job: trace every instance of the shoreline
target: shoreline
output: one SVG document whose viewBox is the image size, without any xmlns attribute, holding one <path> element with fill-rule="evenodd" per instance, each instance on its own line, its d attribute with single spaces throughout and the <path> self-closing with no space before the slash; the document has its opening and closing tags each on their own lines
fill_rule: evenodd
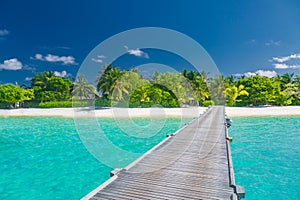
<svg viewBox="0 0 300 200">
<path fill-rule="evenodd" d="M 207 108 L 205 107 L 190 107 L 188 108 L 98 108 L 94 109 L 86 108 L 32 108 L 6 109 L 0 109 L 0 117 L 71 117 L 69 118 L 78 117 L 86 117 L 109 118 L 117 118 L 140 117 L 176 117 L 191 118 L 196 117 L 203 113 Z M 300 106 L 277 106 L 273 107 L 225 107 L 226 114 L 230 117 L 239 117 L 262 116 L 300 116 Z"/>
<path fill-rule="evenodd" d="M 226 107 L 225 112 L 226 110 L 226 114 L 230 117 L 253 117 L 258 116 L 256 117 L 265 116 L 300 116 L 300 106 L 266 106 L 262 107 Z"/>
<path fill-rule="evenodd" d="M 69 118 L 80 117 L 86 117 L 90 118 L 94 117 L 101 118 L 116 118 L 149 117 L 176 117 L 191 118 L 196 117 L 203 113 L 208 108 L 204 107 L 191 107 L 189 108 L 98 108 L 94 109 L 88 108 L 30 108 L 8 109 L 0 109 L 0 117 L 65 117 Z"/>
</svg>

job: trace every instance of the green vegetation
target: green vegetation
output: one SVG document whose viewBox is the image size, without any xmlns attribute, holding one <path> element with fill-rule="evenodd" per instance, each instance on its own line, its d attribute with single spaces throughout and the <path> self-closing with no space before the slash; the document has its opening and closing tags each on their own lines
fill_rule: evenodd
<svg viewBox="0 0 300 200">
<path fill-rule="evenodd" d="M 17 85 L 9 84 L 3 84 L 5 85 L 0 85 L 0 102 L 2 102 L 2 103 L 10 108 L 13 108 L 21 106 L 20 103 L 20 102 L 27 101 L 33 99 L 34 95 L 33 89 L 24 89 Z"/>
<path fill-rule="evenodd" d="M 51 72 L 44 72 L 39 74 L 35 74 L 31 81 L 31 87 L 33 88 L 34 92 L 34 96 L 36 100 L 43 101 L 44 101 L 67 100 L 71 98 L 71 89 L 72 83 L 69 79 L 56 76 Z"/>
<path fill-rule="evenodd" d="M 140 86 L 142 87 L 137 88 L 131 96 L 129 103 L 129 107 L 150 107 L 158 105 L 160 105 L 164 107 L 179 107 L 179 103 L 174 93 L 166 87 L 158 84 L 148 84 L 144 85 Z"/>
<path fill-rule="evenodd" d="M 225 90 L 226 102 L 228 106 L 235 106 L 236 104 L 237 98 L 241 96 L 247 96 L 250 94 L 245 90 L 244 89 L 244 85 L 238 85 L 238 86 L 231 84 L 233 85 L 228 85 Z M 241 102 L 240 98 L 238 101 L 239 102 Z"/>
<path fill-rule="evenodd" d="M 67 108 L 71 108 L 72 106 L 72 101 L 50 101 L 48 102 L 43 102 L 39 103 L 39 107 L 42 108 L 60 108 L 62 107 Z"/>
<path fill-rule="evenodd" d="M 74 84 L 74 87 L 72 92 L 73 96 L 73 98 L 82 100 L 85 99 L 93 99 L 96 94 L 97 96 L 97 92 L 96 90 L 93 86 L 92 84 L 88 83 L 86 79 L 81 75 L 80 74 Z"/>
<path fill-rule="evenodd" d="M 188 104 L 191 98 L 195 99 L 196 97 L 193 90 L 192 86 L 191 81 L 189 81 L 184 77 L 182 73 L 172 73 L 168 72 L 164 74 L 156 73 L 154 77 L 153 83 L 164 87 L 168 89 L 169 91 L 174 93 L 173 97 L 177 98 L 179 105 Z M 171 102 L 169 103 L 173 103 L 171 99 L 170 98 Z"/>
<path fill-rule="evenodd" d="M 265 104 L 274 105 L 299 105 L 300 90 L 299 85 L 299 76 L 294 78 L 294 74 L 284 74 L 281 76 L 277 76 L 273 78 L 264 77 L 260 76 L 252 76 L 248 78 L 242 77 L 233 84 L 238 85 L 243 85 L 245 90 L 248 94 L 241 95 L 238 99 L 237 104 L 242 106 L 245 105 L 255 105 L 253 106 L 262 105 L 267 105 Z M 287 76 L 290 79 L 286 79 Z"/>
<path fill-rule="evenodd" d="M 214 78 L 209 78 L 205 72 L 199 72 L 183 70 L 181 73 L 160 73 L 156 72 L 150 80 L 144 78 L 138 74 L 136 69 L 123 71 L 118 68 L 107 65 L 98 80 L 95 88 L 90 82 L 89 84 L 82 74 L 73 82 L 67 78 L 56 76 L 51 72 L 44 72 L 39 74 L 35 74 L 31 81 L 31 85 L 27 87 L 21 87 L 17 84 L 6 84 L 0 85 L 0 108 L 35 107 L 45 108 L 62 107 L 85 107 L 89 106 L 106 107 L 112 106 L 125 107 L 150 107 L 154 106 L 173 107 L 179 107 L 189 105 L 197 105 L 208 106 L 222 104 L 226 103 L 227 106 L 247 106 L 270 105 L 300 105 L 300 77 L 293 74 L 285 74 L 270 78 L 257 75 L 249 77 L 244 76 L 237 78 L 232 76 L 226 77 L 222 75 Z"/>
</svg>

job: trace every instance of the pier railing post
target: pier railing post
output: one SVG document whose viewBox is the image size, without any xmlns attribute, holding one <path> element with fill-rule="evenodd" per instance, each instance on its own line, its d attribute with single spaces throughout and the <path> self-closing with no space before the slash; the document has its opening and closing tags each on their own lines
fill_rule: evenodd
<svg viewBox="0 0 300 200">
<path fill-rule="evenodd" d="M 226 144 L 227 150 L 228 164 L 230 181 L 230 185 L 233 189 L 234 187 L 234 191 L 238 199 L 246 198 L 245 197 L 245 191 L 243 186 L 240 186 L 236 185 L 235 181 L 235 177 L 234 174 L 232 158 L 230 146 L 230 142 L 232 142 L 232 138 L 228 136 L 228 129 L 231 125 L 232 122 L 226 115 L 224 111 L 224 120 L 225 130 Z M 230 126 L 228 126 L 228 124 L 230 121 Z"/>
</svg>

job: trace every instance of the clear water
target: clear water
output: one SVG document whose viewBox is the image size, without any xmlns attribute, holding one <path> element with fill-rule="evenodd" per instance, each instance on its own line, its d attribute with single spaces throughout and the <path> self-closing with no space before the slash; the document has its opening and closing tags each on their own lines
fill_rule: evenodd
<svg viewBox="0 0 300 200">
<path fill-rule="evenodd" d="M 109 173 L 112 169 L 96 160 L 86 149 L 82 143 L 76 131 L 73 119 L 64 118 L 30 117 L 19 117 L 15 118 L 0 118 L 0 199 L 22 199 L 26 200 L 37 199 L 79 199 L 88 193 L 109 178 Z M 112 119 L 99 119 L 100 125 L 112 142 L 122 148 L 136 152 L 143 153 L 164 139 L 166 134 L 173 133 L 182 126 L 181 119 L 175 118 L 171 118 L 166 121 L 163 128 L 158 133 L 151 137 L 142 139 L 138 138 L 126 137 L 118 127 L 118 124 Z M 134 119 L 135 124 L 145 125 L 150 124 L 149 119 Z M 129 131 L 134 131 L 134 127 L 125 127 Z M 191 121 L 189 119 L 184 119 L 183 122 Z M 137 157 L 131 157 L 132 162 Z M 112 156 L 111 154 L 106 156 Z"/>
<path fill-rule="evenodd" d="M 83 146 L 76 131 L 73 119 L 63 118 L 49 118 L 43 117 L 23 118 L 0 118 L 0 199 L 79 199 L 110 177 L 109 173 L 112 169 L 99 162 Z M 300 199 L 300 117 L 264 117 L 234 118 L 233 126 L 228 130 L 233 138 L 231 145 L 232 150 L 236 182 L 245 187 L 247 200 L 275 199 L 294 200 Z M 113 143 L 126 150 L 142 153 L 164 139 L 166 134 L 174 132 L 181 126 L 181 119 L 168 119 L 164 127 L 159 133 L 152 137 L 142 139 L 138 138 L 134 139 L 125 136 L 119 128 L 115 121 L 111 119 L 99 119 L 102 128 Z M 134 119 L 135 124 L 144 125 L 149 124 L 149 119 Z M 127 130 L 134 131 L 134 127 L 126 126 Z"/>
<path fill-rule="evenodd" d="M 269 199 L 274 200 L 300 200 L 300 116 L 289 117 L 263 117 L 233 118 L 233 125 L 229 130 L 230 135 L 233 136 L 233 142 L 231 143 L 236 183 L 245 187 L 247 200 L 265 200 Z"/>
</svg>

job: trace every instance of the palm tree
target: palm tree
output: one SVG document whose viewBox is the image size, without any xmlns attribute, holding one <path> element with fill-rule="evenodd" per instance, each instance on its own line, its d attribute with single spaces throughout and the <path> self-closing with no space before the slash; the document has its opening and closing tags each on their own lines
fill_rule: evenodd
<svg viewBox="0 0 300 200">
<path fill-rule="evenodd" d="M 37 86 L 43 89 L 47 88 L 48 86 L 49 88 L 49 84 L 48 83 L 50 79 L 54 76 L 55 76 L 54 72 L 48 71 L 49 72 L 44 72 L 39 74 L 35 74 L 31 81 L 32 88 L 33 87 Z"/>
<path fill-rule="evenodd" d="M 282 91 L 287 89 L 291 84 L 294 85 L 295 83 L 294 73 L 286 73 L 280 76 L 280 74 L 279 76 L 278 74 L 275 80 L 279 81 L 280 82 L 280 86 Z"/>
<path fill-rule="evenodd" d="M 281 80 L 283 84 L 294 83 L 294 73 L 286 73 L 281 76 Z"/>
<path fill-rule="evenodd" d="M 203 72 L 196 76 L 192 82 L 193 87 L 196 95 L 197 95 L 198 99 L 198 101 L 202 101 L 202 102 L 207 99 L 208 99 L 210 94 L 209 93 L 208 87 L 206 81 L 207 77 L 205 72 Z"/>
<path fill-rule="evenodd" d="M 196 77 L 200 75 L 199 72 L 193 71 L 187 71 L 185 68 L 182 73 L 184 77 L 190 80 L 191 81 L 193 81 Z"/>
<path fill-rule="evenodd" d="M 131 85 L 130 84 L 127 80 L 124 80 L 124 79 L 120 77 L 115 83 L 115 85 L 111 94 L 111 99 L 118 101 L 123 100 L 124 100 L 124 95 L 128 95 L 129 94 Z"/>
<path fill-rule="evenodd" d="M 210 81 L 208 85 L 210 93 L 210 96 L 212 100 L 213 100 L 216 105 L 221 105 L 225 104 L 225 89 L 224 82 L 225 84 L 225 79 L 223 75 L 219 75 L 210 80 Z"/>
<path fill-rule="evenodd" d="M 184 69 L 182 73 L 184 77 L 188 79 L 193 88 L 195 94 L 200 102 L 203 101 L 209 97 L 209 93 L 207 85 L 207 72 L 206 74 L 203 70 L 201 73 L 194 71 L 188 71 Z"/>
<path fill-rule="evenodd" d="M 234 76 L 232 75 L 231 75 L 225 78 L 225 87 L 235 84 Z"/>
<path fill-rule="evenodd" d="M 104 95 L 111 99 L 113 98 L 113 94 L 114 90 L 117 85 L 117 82 L 124 72 L 120 71 L 119 68 L 116 67 L 112 68 L 110 64 L 106 69 L 102 75 L 99 79 L 97 86 L 98 91 L 102 93 L 102 95 Z M 119 84 L 118 86 L 120 86 Z M 116 89 L 118 89 L 117 87 Z"/>
<path fill-rule="evenodd" d="M 297 88 L 295 96 L 297 100 L 298 99 L 300 102 L 300 76 L 297 76 L 295 79 L 295 83 Z"/>
<path fill-rule="evenodd" d="M 82 98 L 89 99 L 94 95 L 97 95 L 97 92 L 95 88 L 92 84 L 88 83 L 86 79 L 80 74 L 77 78 L 75 82 L 74 83 L 74 88 L 72 92 L 73 95 L 77 97 L 80 97 L 80 100 L 84 99 Z"/>
</svg>

